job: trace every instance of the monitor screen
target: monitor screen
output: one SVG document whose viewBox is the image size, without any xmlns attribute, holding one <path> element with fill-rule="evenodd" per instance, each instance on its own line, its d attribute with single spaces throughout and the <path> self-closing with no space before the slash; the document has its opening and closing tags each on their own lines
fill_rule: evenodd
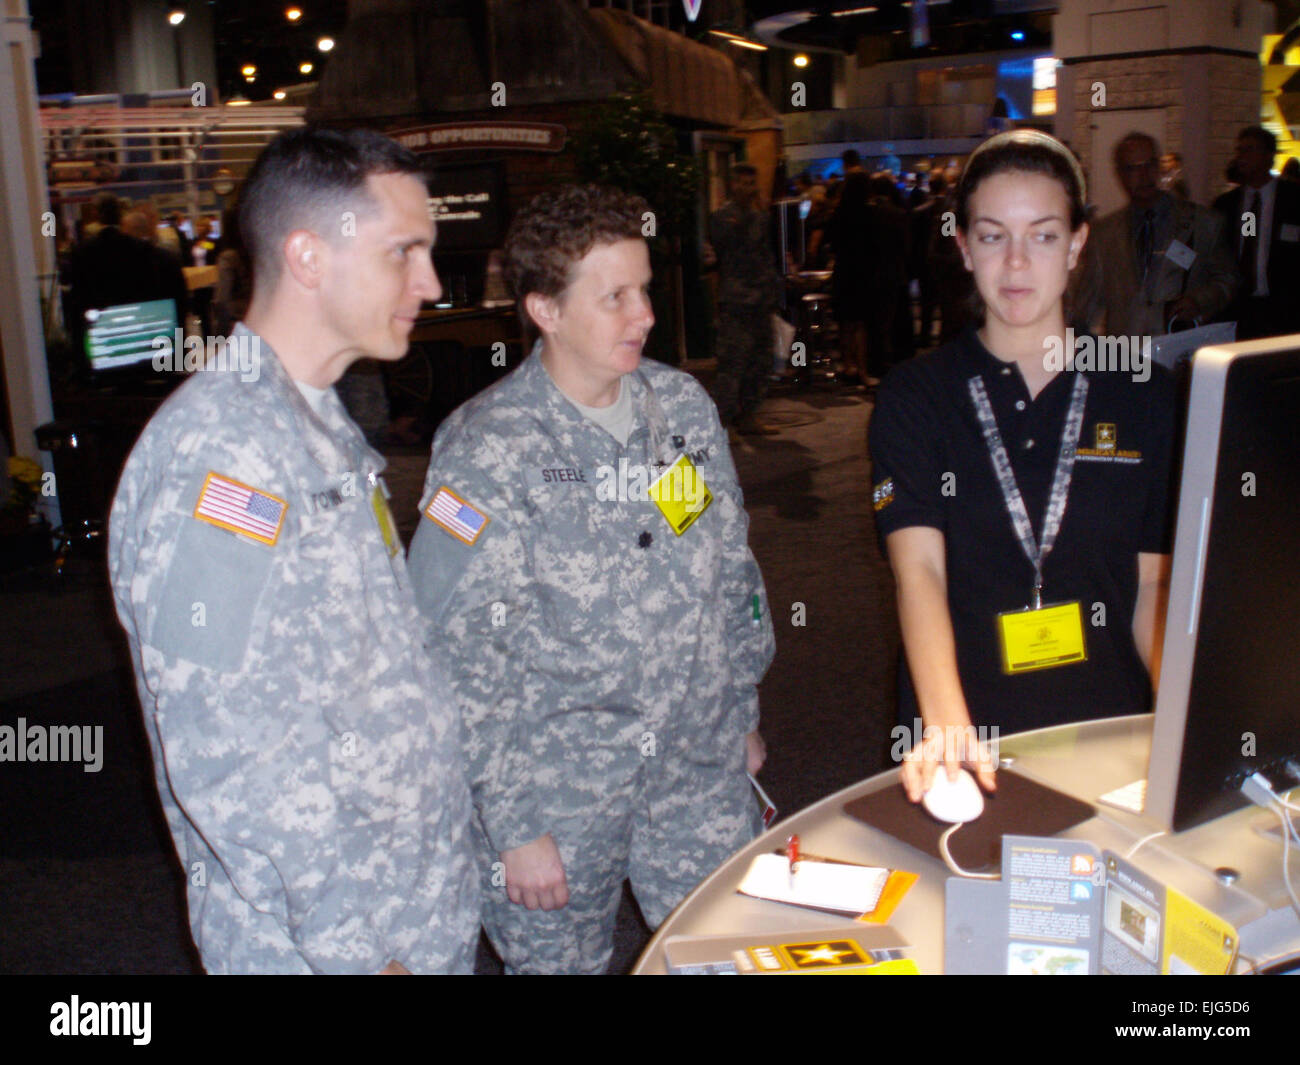
<svg viewBox="0 0 1300 1065">
<path fill-rule="evenodd" d="M 85 351 L 92 370 L 96 372 L 152 365 L 154 357 L 160 351 L 170 351 L 178 325 L 175 300 L 162 299 L 89 310 L 85 312 Z M 169 346 L 165 349 L 154 342 L 159 338 L 166 338 Z"/>
<path fill-rule="evenodd" d="M 1165 828 L 1181 832 L 1246 804 L 1240 784 L 1257 770 L 1280 792 L 1300 784 L 1300 581 L 1300 335 L 1200 349 L 1193 360 L 1171 579 L 1145 807 L 1146 815 Z"/>
<path fill-rule="evenodd" d="M 430 214 L 436 226 L 435 260 L 439 252 L 454 251 L 489 251 L 503 245 L 505 232 L 505 186 L 503 169 L 499 163 L 441 167 L 428 176 Z"/>
</svg>

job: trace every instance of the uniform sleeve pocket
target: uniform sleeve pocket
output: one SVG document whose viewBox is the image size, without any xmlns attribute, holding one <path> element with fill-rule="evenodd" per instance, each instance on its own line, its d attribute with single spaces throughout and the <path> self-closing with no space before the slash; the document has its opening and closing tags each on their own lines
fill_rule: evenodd
<svg viewBox="0 0 1300 1065">
<path fill-rule="evenodd" d="M 163 586 L 148 638 L 150 644 L 168 657 L 178 658 L 221 672 L 237 672 L 245 656 L 253 628 L 257 601 L 267 585 L 275 550 L 194 519 L 182 523 L 171 567 Z"/>
</svg>

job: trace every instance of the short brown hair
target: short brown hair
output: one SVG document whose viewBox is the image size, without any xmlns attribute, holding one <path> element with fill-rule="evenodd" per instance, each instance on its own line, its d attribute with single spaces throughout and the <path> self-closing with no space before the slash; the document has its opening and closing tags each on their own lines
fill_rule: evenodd
<svg viewBox="0 0 1300 1065">
<path fill-rule="evenodd" d="M 550 299 L 558 299 L 569 285 L 571 268 L 597 246 L 627 239 L 641 239 L 649 205 L 642 198 L 611 187 L 592 185 L 566 185 L 538 194 L 514 219 L 505 238 L 504 275 L 521 306 L 528 293 L 538 293 Z"/>
<path fill-rule="evenodd" d="M 239 195 L 239 225 L 254 268 L 255 284 L 273 285 L 279 277 L 281 245 L 290 232 L 299 227 L 322 232 L 336 228 L 332 220 L 349 204 L 368 209 L 375 205 L 366 185 L 368 176 L 397 173 L 424 179 L 424 166 L 412 153 L 381 133 L 366 129 L 335 130 L 317 126 L 306 126 L 281 133 L 264 147 L 248 174 Z M 214 214 L 202 214 L 198 225 L 217 220 Z"/>
</svg>

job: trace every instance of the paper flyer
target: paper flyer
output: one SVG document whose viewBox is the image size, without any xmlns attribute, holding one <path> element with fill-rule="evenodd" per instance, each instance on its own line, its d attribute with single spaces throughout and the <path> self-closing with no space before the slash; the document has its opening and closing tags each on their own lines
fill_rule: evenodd
<svg viewBox="0 0 1300 1065">
<path fill-rule="evenodd" d="M 1109 851 L 1101 852 L 1083 840 L 1004 836 L 1001 881 L 970 880 L 954 877 L 947 881 L 944 972 L 951 974 L 1018 974 L 1215 975 L 1230 972 L 1239 942 L 1233 925 Z"/>
</svg>

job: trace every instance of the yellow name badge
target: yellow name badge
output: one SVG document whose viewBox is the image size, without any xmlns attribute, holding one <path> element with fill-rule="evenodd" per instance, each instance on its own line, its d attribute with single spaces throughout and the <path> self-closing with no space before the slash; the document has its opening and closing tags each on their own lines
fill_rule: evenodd
<svg viewBox="0 0 1300 1065">
<path fill-rule="evenodd" d="M 397 554 L 399 541 L 382 482 L 378 482 L 373 486 L 371 503 L 390 559 Z"/>
<path fill-rule="evenodd" d="M 997 615 L 1004 673 L 1013 674 L 1055 667 L 1082 661 L 1087 659 L 1082 620 L 1081 604 L 1077 601 L 1031 610 L 1005 613 Z"/>
<path fill-rule="evenodd" d="M 688 456 L 681 454 L 649 487 L 648 494 L 678 536 L 682 535 L 712 503 L 712 495 Z"/>
</svg>

